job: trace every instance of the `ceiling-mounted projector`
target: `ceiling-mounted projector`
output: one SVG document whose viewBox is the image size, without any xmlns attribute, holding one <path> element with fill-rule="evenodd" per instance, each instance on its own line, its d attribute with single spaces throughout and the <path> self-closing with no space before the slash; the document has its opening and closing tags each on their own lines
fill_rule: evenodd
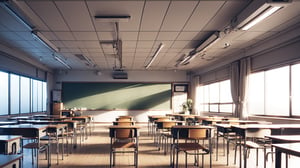
<svg viewBox="0 0 300 168">
<path fill-rule="evenodd" d="M 112 73 L 113 80 L 114 79 L 128 79 L 128 76 L 127 72 L 121 69 L 117 69 L 118 70 L 114 70 Z"/>
</svg>

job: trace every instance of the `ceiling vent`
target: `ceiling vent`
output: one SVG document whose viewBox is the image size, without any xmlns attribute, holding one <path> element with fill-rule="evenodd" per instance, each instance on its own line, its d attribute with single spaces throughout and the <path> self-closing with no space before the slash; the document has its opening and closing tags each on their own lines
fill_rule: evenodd
<svg viewBox="0 0 300 168">
<path fill-rule="evenodd" d="M 113 79 L 128 79 L 128 75 L 127 72 L 121 69 L 117 69 L 119 70 L 114 70 L 112 74 Z"/>
</svg>

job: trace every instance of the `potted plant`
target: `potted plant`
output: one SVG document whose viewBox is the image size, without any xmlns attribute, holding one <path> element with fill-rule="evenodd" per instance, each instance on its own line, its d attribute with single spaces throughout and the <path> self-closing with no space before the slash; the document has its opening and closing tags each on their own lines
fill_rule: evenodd
<svg viewBox="0 0 300 168">
<path fill-rule="evenodd" d="M 186 114 L 190 114 L 192 110 L 192 107 L 193 103 L 192 99 L 187 99 L 187 101 L 186 102 L 182 104 L 184 114 L 185 113 Z"/>
</svg>

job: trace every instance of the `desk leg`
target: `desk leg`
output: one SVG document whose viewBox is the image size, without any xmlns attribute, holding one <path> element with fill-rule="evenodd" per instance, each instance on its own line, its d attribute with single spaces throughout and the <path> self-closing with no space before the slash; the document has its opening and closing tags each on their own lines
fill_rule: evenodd
<svg viewBox="0 0 300 168">
<path fill-rule="evenodd" d="M 243 152 L 244 160 L 244 168 L 248 167 L 247 166 L 247 155 L 246 142 L 246 138 L 244 138 L 243 146 L 243 150 L 244 154 Z"/>
<path fill-rule="evenodd" d="M 242 145 L 242 141 L 240 137 L 239 139 L 239 167 L 242 168 L 242 146 L 241 148 Z"/>
<path fill-rule="evenodd" d="M 217 131 L 217 135 L 216 144 L 216 161 L 218 161 L 218 154 L 219 140 L 219 131 Z"/>
<path fill-rule="evenodd" d="M 282 152 L 276 148 L 275 151 L 275 168 L 281 168 L 281 161 L 282 157 L 281 159 L 282 155 L 281 157 L 282 153 Z"/>
</svg>

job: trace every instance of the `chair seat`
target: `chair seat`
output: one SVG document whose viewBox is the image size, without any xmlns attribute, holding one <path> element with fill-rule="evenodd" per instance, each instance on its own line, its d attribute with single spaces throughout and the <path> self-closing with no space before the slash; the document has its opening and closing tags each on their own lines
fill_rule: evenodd
<svg viewBox="0 0 300 168">
<path fill-rule="evenodd" d="M 259 148 L 262 147 L 258 144 L 252 141 L 246 141 L 246 146 L 249 148 Z"/>
<path fill-rule="evenodd" d="M 136 148 L 136 144 L 133 142 L 115 142 L 112 144 L 112 148 Z"/>
<path fill-rule="evenodd" d="M 198 150 L 202 150 L 206 152 L 209 152 L 208 148 L 207 148 L 203 146 L 198 143 L 178 143 L 177 146 L 178 144 L 178 149 L 184 151 Z"/>
</svg>

